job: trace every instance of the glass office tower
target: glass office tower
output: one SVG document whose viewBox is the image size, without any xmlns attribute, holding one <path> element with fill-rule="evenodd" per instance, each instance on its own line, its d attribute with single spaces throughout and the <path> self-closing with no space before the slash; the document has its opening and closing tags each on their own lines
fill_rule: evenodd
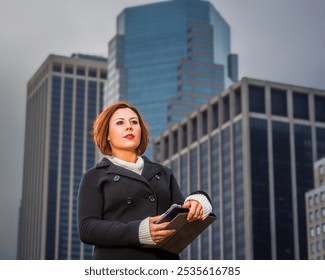
<svg viewBox="0 0 325 280">
<path fill-rule="evenodd" d="M 307 245 L 305 193 L 314 188 L 313 163 L 325 156 L 325 90 L 316 89 L 246 78 L 245 77 L 196 111 L 161 134 L 154 142 L 154 159 L 170 167 L 175 174 L 185 195 L 199 188 L 211 194 L 214 212 L 218 218 L 183 254 L 184 259 L 308 259 Z"/>
<path fill-rule="evenodd" d="M 83 173 L 95 164 L 96 154 L 91 133 L 93 121 L 102 109 L 104 85 L 107 78 L 107 58 L 75 54 L 69 57 L 50 55 L 33 76 L 28 84 L 27 95 L 23 182 L 23 190 L 20 211 L 20 219 L 18 239 L 18 259 L 89 259 L 92 255 L 92 248 L 80 243 L 78 233 L 76 206 L 78 187 Z"/>
<path fill-rule="evenodd" d="M 147 5 L 127 8 L 118 16 L 116 35 L 109 43 L 108 68 L 108 82 L 103 104 L 108 105 L 120 99 L 127 100 L 138 108 L 148 123 L 152 139 L 166 129 L 168 125 L 178 121 L 222 91 L 226 86 L 238 80 L 238 57 L 230 52 L 230 27 L 214 7 L 208 1 L 194 0 L 173 0 Z M 152 153 L 151 143 L 146 153 L 149 158 Z"/>
</svg>

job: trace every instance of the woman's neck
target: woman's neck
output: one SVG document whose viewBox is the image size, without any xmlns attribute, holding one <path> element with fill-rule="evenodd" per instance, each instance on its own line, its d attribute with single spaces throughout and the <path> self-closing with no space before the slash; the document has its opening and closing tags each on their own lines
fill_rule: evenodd
<svg viewBox="0 0 325 280">
<path fill-rule="evenodd" d="M 116 165 L 124 168 L 134 172 L 140 175 L 141 175 L 144 167 L 144 160 L 139 156 L 138 155 L 137 160 L 135 163 L 126 161 L 121 159 L 114 156 L 108 156 L 108 158 L 112 163 Z"/>
<path fill-rule="evenodd" d="M 136 162 L 138 157 L 136 153 L 132 151 L 115 151 L 112 155 L 112 156 L 127 162 L 135 163 Z"/>
</svg>

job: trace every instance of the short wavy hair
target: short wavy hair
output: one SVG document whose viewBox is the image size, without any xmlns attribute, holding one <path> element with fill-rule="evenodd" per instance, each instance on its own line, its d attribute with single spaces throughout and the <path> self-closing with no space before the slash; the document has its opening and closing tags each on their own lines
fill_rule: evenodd
<svg viewBox="0 0 325 280">
<path fill-rule="evenodd" d="M 110 105 L 106 108 L 99 114 L 94 122 L 93 127 L 93 133 L 94 141 L 96 145 L 103 155 L 107 155 L 112 156 L 112 149 L 109 141 L 107 140 L 109 132 L 109 126 L 110 120 L 113 114 L 119 109 L 124 108 L 128 108 L 135 112 L 138 117 L 141 130 L 141 140 L 139 145 L 136 150 L 137 155 L 142 155 L 145 151 L 147 147 L 149 140 L 149 134 L 148 127 L 146 123 L 136 108 L 128 103 L 124 101 L 120 101 Z"/>
</svg>

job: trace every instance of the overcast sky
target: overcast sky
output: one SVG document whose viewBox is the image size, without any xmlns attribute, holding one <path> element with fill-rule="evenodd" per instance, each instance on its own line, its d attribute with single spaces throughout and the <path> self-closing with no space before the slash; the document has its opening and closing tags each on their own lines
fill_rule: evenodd
<svg viewBox="0 0 325 280">
<path fill-rule="evenodd" d="M 116 16 L 126 7 L 162 1 L 141 0 L 0 0 L 1 5 L 0 12 L 0 259 L 15 259 L 17 246 L 18 213 L 22 189 L 23 151 L 25 123 L 26 87 L 28 81 L 49 54 L 55 54 L 69 56 L 73 53 L 82 53 L 106 56 L 108 42 L 115 34 Z M 239 54 L 239 77 L 249 77 L 317 88 L 325 89 L 325 0 L 210 0 L 231 27 L 232 52 Z"/>
</svg>

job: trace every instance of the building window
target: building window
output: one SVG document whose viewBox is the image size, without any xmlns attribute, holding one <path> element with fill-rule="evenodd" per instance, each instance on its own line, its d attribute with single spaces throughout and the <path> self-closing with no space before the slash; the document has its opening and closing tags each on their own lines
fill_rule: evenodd
<svg viewBox="0 0 325 280">
<path fill-rule="evenodd" d="M 319 174 L 320 176 L 324 175 L 324 166 L 322 165 L 320 166 L 319 167 Z M 324 106 L 324 108 L 325 108 L 325 107 Z"/>
<path fill-rule="evenodd" d="M 312 222 L 313 220 L 313 212 L 310 212 L 309 215 L 309 222 Z"/>
<path fill-rule="evenodd" d="M 65 72 L 67 74 L 73 74 L 74 71 L 72 70 L 74 70 L 73 65 L 65 65 L 64 73 Z"/>
<path fill-rule="evenodd" d="M 197 133 L 198 133 L 197 129 L 198 131 L 197 126 L 197 119 L 196 117 L 191 120 L 192 138 L 192 143 L 196 141 L 197 141 Z"/>
<path fill-rule="evenodd" d="M 293 104 L 294 118 L 304 119 L 308 120 L 309 118 L 308 99 L 308 95 L 303 93 L 294 92 L 293 95 Z"/>
<path fill-rule="evenodd" d="M 85 76 L 85 68 L 83 67 L 78 67 L 77 70 L 77 75 L 81 76 Z"/>
<path fill-rule="evenodd" d="M 324 107 L 325 109 L 325 97 L 321 96 L 315 95 L 314 99 L 315 109 L 315 120 L 319 122 L 325 122 L 325 112 Z"/>
<path fill-rule="evenodd" d="M 213 129 L 218 128 L 219 119 L 218 118 L 218 103 L 216 103 L 212 105 L 212 125 Z"/>
<path fill-rule="evenodd" d="M 314 228 L 310 228 L 310 237 L 314 237 Z"/>
<path fill-rule="evenodd" d="M 61 68 L 62 68 L 61 64 L 55 63 L 54 63 L 52 67 L 53 72 L 61 72 Z"/>
<path fill-rule="evenodd" d="M 325 192 L 321 192 L 320 197 L 321 201 L 324 202 L 325 200 Z"/>
<path fill-rule="evenodd" d="M 169 155 L 169 139 L 167 135 L 164 139 L 164 159 L 168 159 Z"/>
<path fill-rule="evenodd" d="M 272 115 L 287 116 L 287 95 L 285 90 L 273 89 L 272 87 L 271 92 L 271 109 Z"/>
<path fill-rule="evenodd" d="M 315 220 L 317 221 L 319 218 L 319 210 L 316 210 L 315 213 Z"/>
<path fill-rule="evenodd" d="M 202 135 L 206 135 L 208 132 L 208 117 L 207 110 L 206 110 L 202 112 L 201 116 L 201 120 L 202 126 L 201 124 L 202 132 L 201 130 L 202 134 Z"/>
<path fill-rule="evenodd" d="M 94 78 L 98 77 L 97 76 L 97 70 L 92 68 L 91 67 L 88 71 L 88 76 Z"/>
<path fill-rule="evenodd" d="M 309 197 L 308 200 L 308 205 L 309 207 L 313 206 L 313 197 Z"/>
<path fill-rule="evenodd" d="M 250 112 L 265 113 L 265 94 L 264 87 L 254 86 L 250 85 L 249 88 L 249 106 Z"/>
<path fill-rule="evenodd" d="M 318 224 L 316 227 L 316 234 L 319 235 L 320 235 L 321 231 L 320 227 Z"/>
<path fill-rule="evenodd" d="M 230 96 L 227 96 L 223 98 L 223 123 L 224 123 L 228 121 L 229 121 L 230 115 L 229 97 Z"/>
<path fill-rule="evenodd" d="M 310 246 L 311 250 L 312 255 L 314 252 L 314 243 L 311 243 L 311 248 Z"/>
<path fill-rule="evenodd" d="M 315 204 L 316 206 L 319 202 L 319 198 L 318 194 L 315 194 L 314 199 Z"/>
<path fill-rule="evenodd" d="M 322 226 L 322 233 L 325 233 L 325 223 L 323 223 Z"/>
<path fill-rule="evenodd" d="M 102 79 L 106 79 L 107 77 L 107 71 L 101 70 L 100 73 L 100 78 Z"/>
<path fill-rule="evenodd" d="M 324 206 L 321 210 L 321 213 L 322 217 L 325 217 L 325 208 Z"/>
<path fill-rule="evenodd" d="M 235 90 L 235 115 L 237 115 L 241 113 L 241 88 L 237 88 L 239 89 Z"/>
<path fill-rule="evenodd" d="M 154 144 L 155 150 L 156 161 L 159 162 L 161 161 L 161 150 L 160 152 L 161 143 L 159 142 Z"/>
<path fill-rule="evenodd" d="M 321 158 L 325 157 L 325 144 L 324 146 L 325 140 L 325 128 L 316 126 L 316 137 L 317 155 L 317 159 L 321 159 Z M 325 174 L 325 169 L 324 172 Z"/>
<path fill-rule="evenodd" d="M 187 125 L 186 122 L 183 126 L 182 124 L 182 149 L 186 148 L 187 146 L 188 137 L 187 134 Z"/>
<path fill-rule="evenodd" d="M 176 154 L 178 151 L 178 131 L 176 130 L 174 131 L 173 132 L 173 154 Z"/>
</svg>

